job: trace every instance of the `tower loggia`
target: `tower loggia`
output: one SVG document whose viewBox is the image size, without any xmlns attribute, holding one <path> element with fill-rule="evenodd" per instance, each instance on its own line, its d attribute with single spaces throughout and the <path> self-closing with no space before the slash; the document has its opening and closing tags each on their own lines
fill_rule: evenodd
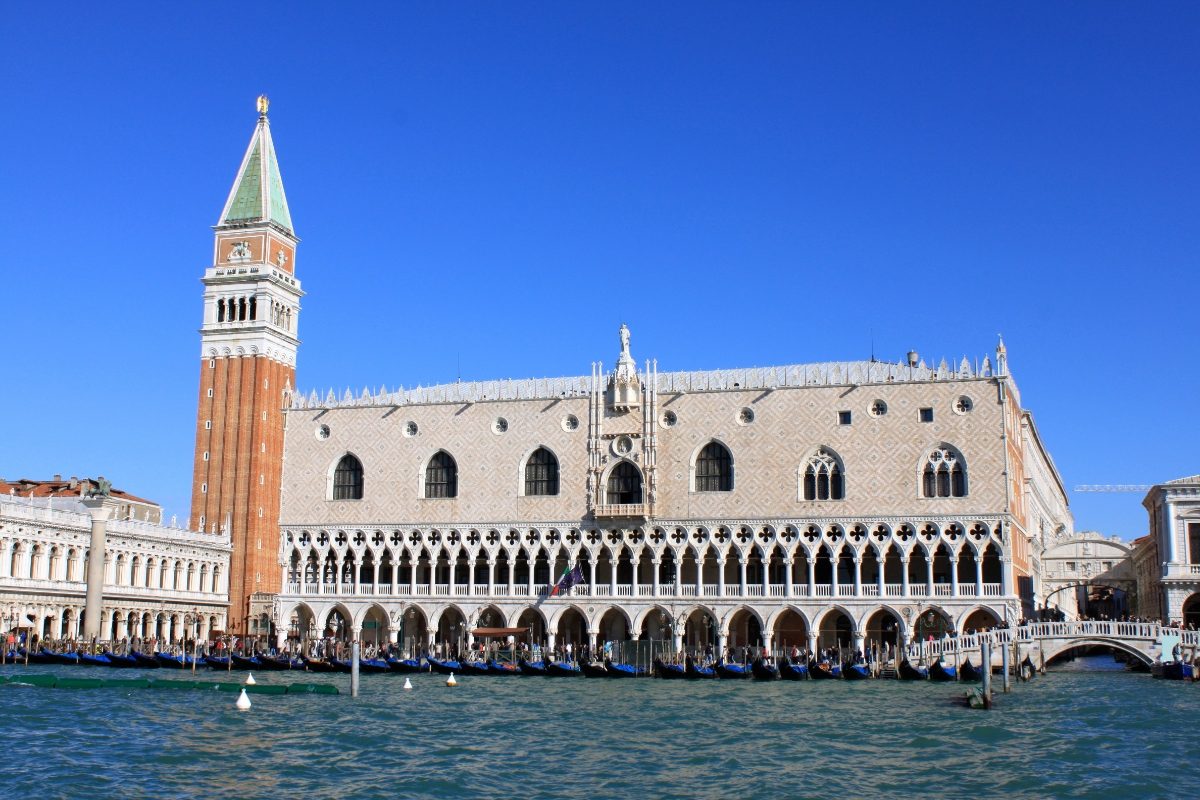
<svg viewBox="0 0 1200 800">
<path fill-rule="evenodd" d="M 212 266 L 205 270 L 201 355 L 191 518 L 191 528 L 211 532 L 228 530 L 233 548 L 229 577 L 229 632 L 240 634 L 260 632 L 258 614 L 251 620 L 250 599 L 254 593 L 276 593 L 280 587 L 277 548 L 284 423 L 282 411 L 285 391 L 294 385 L 301 286 L 294 273 L 297 244 L 270 131 L 267 97 L 259 97 L 257 123 L 215 230 Z"/>
</svg>

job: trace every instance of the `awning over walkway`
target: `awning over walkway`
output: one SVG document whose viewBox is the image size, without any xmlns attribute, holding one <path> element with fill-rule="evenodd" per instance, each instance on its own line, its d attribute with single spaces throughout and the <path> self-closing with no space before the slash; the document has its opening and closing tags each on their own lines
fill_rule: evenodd
<svg viewBox="0 0 1200 800">
<path fill-rule="evenodd" d="M 515 636 L 524 634 L 528 634 L 528 629 L 518 627 L 514 628 L 498 627 L 479 627 L 472 630 L 472 635 L 477 638 L 481 637 L 485 638 L 490 637 L 506 637 L 511 635 Z"/>
</svg>

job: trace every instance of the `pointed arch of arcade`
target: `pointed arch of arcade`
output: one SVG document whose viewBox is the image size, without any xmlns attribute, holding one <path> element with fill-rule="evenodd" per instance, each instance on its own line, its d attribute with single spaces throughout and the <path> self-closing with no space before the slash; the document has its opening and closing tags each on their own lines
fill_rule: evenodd
<svg viewBox="0 0 1200 800">
<path fill-rule="evenodd" d="M 790 613 L 798 616 L 805 626 L 806 630 L 812 630 L 814 622 L 799 606 L 793 605 L 787 605 L 777 609 L 768 617 L 767 622 L 769 629 L 774 631 L 780 620 Z"/>
<path fill-rule="evenodd" d="M 372 603 L 360 609 L 353 623 L 355 628 L 362 629 L 366 620 L 375 612 L 375 616 L 381 619 L 388 628 L 391 625 L 389 613 L 380 603 Z"/>
<path fill-rule="evenodd" d="M 599 610 L 596 619 L 596 625 L 599 641 L 615 641 L 633 638 L 635 628 L 632 620 L 624 608 L 618 605 L 608 605 Z M 609 619 L 614 616 L 624 627 L 623 636 L 614 636 L 614 621 Z"/>
<path fill-rule="evenodd" d="M 957 630 L 952 616 L 943 607 L 936 605 L 925 605 L 920 608 L 919 613 L 914 617 L 910 631 L 912 635 L 922 639 L 931 635 L 936 639 L 941 637 L 950 631 Z"/>
<path fill-rule="evenodd" d="M 569 611 L 576 611 L 583 619 L 587 627 L 591 629 L 591 620 L 586 610 L 582 607 L 573 603 L 568 603 L 557 608 L 550 616 L 548 626 L 549 630 L 557 631 L 560 623 Z"/>
<path fill-rule="evenodd" d="M 443 618 L 448 613 L 456 613 L 463 621 L 467 620 L 468 616 L 464 610 L 456 603 L 448 603 L 437 607 L 427 617 L 429 627 L 434 628 L 438 628 Z"/>
<path fill-rule="evenodd" d="M 545 615 L 539 607 L 532 605 L 524 605 L 514 610 L 510 618 L 509 627 L 530 627 L 535 628 L 530 638 L 535 641 L 540 640 L 550 630 Z M 531 615 L 533 624 L 531 625 L 524 622 L 527 615 Z"/>
<path fill-rule="evenodd" d="M 850 620 L 852 628 L 852 632 L 857 632 L 861 630 L 860 621 L 851 611 L 841 604 L 833 604 L 825 608 L 815 615 L 812 622 L 815 630 L 819 630 L 822 625 L 830 618 L 839 613 L 843 615 Z"/>
<path fill-rule="evenodd" d="M 644 609 L 633 617 L 633 632 L 640 633 L 647 621 L 654 617 L 665 615 L 674 623 L 674 618 L 669 609 L 665 606 L 656 604 Z"/>
<path fill-rule="evenodd" d="M 727 612 L 724 618 L 720 619 L 720 623 L 723 630 L 727 630 L 729 626 L 736 616 L 741 612 L 745 612 L 759 624 L 761 630 L 765 631 L 768 630 L 766 623 L 762 615 L 755 607 L 748 605 L 738 605 Z"/>
<path fill-rule="evenodd" d="M 323 607 L 317 620 L 318 628 L 318 636 L 325 637 L 325 630 L 332 630 L 332 635 L 341 638 L 350 638 L 352 623 L 354 615 L 344 603 L 336 602 Z M 340 616 L 344 624 L 340 631 L 335 627 L 331 627 L 330 621 L 335 613 Z"/>
<path fill-rule="evenodd" d="M 965 633 L 969 627 L 982 630 L 978 620 L 972 622 L 974 618 L 984 619 L 985 615 L 990 618 L 986 627 L 990 629 L 999 626 L 1003 619 L 1003 609 L 997 609 L 987 605 L 977 604 L 964 611 L 958 618 L 956 625 L 957 630 Z"/>
<path fill-rule="evenodd" d="M 499 606 L 492 604 L 481 607 L 474 616 L 476 627 L 509 627 L 507 623 L 507 616 Z"/>
</svg>

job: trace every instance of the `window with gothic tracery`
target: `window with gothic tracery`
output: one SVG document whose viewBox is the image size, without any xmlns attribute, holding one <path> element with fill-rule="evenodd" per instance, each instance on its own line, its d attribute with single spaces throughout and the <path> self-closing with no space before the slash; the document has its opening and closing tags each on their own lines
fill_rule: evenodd
<svg viewBox="0 0 1200 800">
<path fill-rule="evenodd" d="M 444 451 L 440 451 L 431 458 L 426 470 L 425 485 L 425 498 L 453 498 L 457 496 L 457 468 L 456 463 L 450 455 Z"/>
<path fill-rule="evenodd" d="M 706 445 L 697 456 L 695 467 L 695 492 L 732 492 L 733 478 L 733 467 L 731 455 L 728 449 L 718 442 L 714 441 Z"/>
<path fill-rule="evenodd" d="M 803 494 L 805 500 L 840 500 L 845 498 L 845 487 L 844 474 L 840 460 L 835 454 L 822 447 L 813 457 L 805 468 Z"/>
<path fill-rule="evenodd" d="M 558 461 L 550 451 L 543 447 L 536 450 L 527 460 L 525 470 L 525 496 L 553 496 L 559 493 Z"/>
<path fill-rule="evenodd" d="M 353 454 L 346 454 L 339 462 L 335 470 L 332 491 L 332 500 L 355 500 L 362 499 L 364 481 L 362 464 Z"/>
<path fill-rule="evenodd" d="M 960 497 L 967 497 L 967 474 L 965 462 L 957 451 L 949 447 L 940 447 L 930 453 L 928 460 L 923 470 L 922 481 L 922 495 L 927 498 Z"/>
</svg>

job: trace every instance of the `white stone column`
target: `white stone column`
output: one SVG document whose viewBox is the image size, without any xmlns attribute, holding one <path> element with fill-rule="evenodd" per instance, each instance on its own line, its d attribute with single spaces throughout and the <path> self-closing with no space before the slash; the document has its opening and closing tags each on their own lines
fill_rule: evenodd
<svg viewBox="0 0 1200 800">
<path fill-rule="evenodd" d="M 103 507 L 101 499 L 89 499 L 83 501 L 91 518 L 91 534 L 88 560 L 89 568 L 85 606 L 86 610 L 84 636 L 86 640 L 98 640 L 104 638 L 101 628 L 103 597 L 103 580 L 105 573 L 106 524 L 112 510 Z"/>
<path fill-rule="evenodd" d="M 925 553 L 927 572 L 927 596 L 931 598 L 934 597 L 934 571 L 933 567 L 934 557 L 934 553 Z"/>
<path fill-rule="evenodd" d="M 1006 597 L 1010 595 L 1012 583 L 1012 561 L 1011 557 L 1006 555 L 1001 560 L 1002 595 Z"/>
<path fill-rule="evenodd" d="M 785 559 L 785 580 L 784 595 L 789 598 L 793 596 L 793 563 L 791 557 Z"/>
<path fill-rule="evenodd" d="M 488 593 L 489 597 L 495 595 L 495 559 L 489 558 L 487 562 L 488 566 Z"/>
<path fill-rule="evenodd" d="M 652 597 L 660 597 L 659 572 L 661 563 L 660 559 L 656 558 L 652 560 Z"/>
<path fill-rule="evenodd" d="M 745 598 L 747 591 L 747 571 L 748 565 L 743 554 L 738 553 L 739 567 L 739 595 Z"/>
<path fill-rule="evenodd" d="M 908 597 L 910 593 L 909 580 L 909 554 L 904 554 L 901 559 L 902 573 L 901 577 L 902 589 L 902 594 L 904 597 Z"/>
<path fill-rule="evenodd" d="M 807 595 L 810 599 L 815 596 L 815 558 L 810 557 L 806 557 L 807 569 Z"/>
<path fill-rule="evenodd" d="M 720 628 L 718 632 L 717 645 L 717 657 L 722 660 L 724 659 L 728 641 L 728 628 Z"/>
<path fill-rule="evenodd" d="M 809 630 L 807 633 L 807 648 L 809 651 L 811 657 L 815 657 L 817 652 L 819 639 L 817 631 Z"/>
<path fill-rule="evenodd" d="M 958 574 L 958 559 L 961 555 L 961 551 L 951 564 L 951 593 L 952 597 L 959 597 Z"/>
<path fill-rule="evenodd" d="M 859 598 L 862 595 L 861 582 L 861 557 L 856 554 L 853 560 L 854 566 L 854 595 Z"/>
<path fill-rule="evenodd" d="M 836 555 L 831 555 L 831 596 L 836 599 L 839 593 L 839 586 L 838 569 L 840 558 L 840 553 Z"/>
<path fill-rule="evenodd" d="M 590 574 L 589 587 L 589 596 L 597 596 L 598 594 L 596 583 L 596 575 L 597 563 L 595 557 L 589 557 L 588 561 Z M 637 576 L 637 569 L 635 564 L 634 566 L 634 577 L 636 582 Z"/>
<path fill-rule="evenodd" d="M 672 596 L 680 596 L 682 581 L 682 556 L 677 555 L 674 560 L 674 583 Z"/>
<path fill-rule="evenodd" d="M 976 597 L 983 597 L 983 583 L 982 560 L 982 553 L 975 553 L 975 575 Z"/>
<path fill-rule="evenodd" d="M 853 644 L 853 648 L 856 653 L 863 652 L 864 643 L 865 637 L 861 631 L 855 630 L 852 636 Z"/>
<path fill-rule="evenodd" d="M 877 588 L 879 597 L 882 598 L 885 596 L 885 579 L 886 553 L 881 559 L 877 559 Z"/>
<path fill-rule="evenodd" d="M 725 582 L 724 577 L 725 573 L 726 559 L 722 557 L 717 559 L 718 573 L 718 597 L 725 597 Z"/>
</svg>

